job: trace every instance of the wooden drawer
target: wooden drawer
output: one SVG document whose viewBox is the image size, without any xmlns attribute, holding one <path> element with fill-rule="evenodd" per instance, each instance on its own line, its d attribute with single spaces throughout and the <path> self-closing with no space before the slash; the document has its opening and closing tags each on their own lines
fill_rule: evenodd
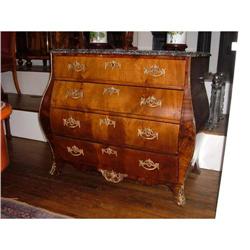
<svg viewBox="0 0 250 250">
<path fill-rule="evenodd" d="M 146 83 L 148 86 L 169 87 L 167 86 L 183 87 L 185 82 L 186 61 L 182 59 L 172 59 L 136 58 L 104 56 L 98 56 L 54 56 L 54 66 L 53 70 L 55 79 L 67 80 L 94 81 L 127 84 L 145 86 Z"/>
<path fill-rule="evenodd" d="M 128 174 L 129 178 L 140 181 L 146 184 L 165 184 L 168 182 L 172 183 L 176 183 L 178 178 L 178 157 L 161 154 L 158 154 L 150 152 L 140 151 L 136 150 L 124 149 L 123 160 L 123 165 L 124 173 Z"/>
<path fill-rule="evenodd" d="M 115 116 L 110 116 L 93 113 L 87 113 L 58 109 L 52 109 L 50 114 L 51 118 L 51 125 L 53 133 L 58 135 L 104 142 L 112 142 L 112 144 L 130 146 L 142 148 L 147 150 L 156 151 L 167 153 L 178 153 L 178 143 L 179 125 L 167 123 L 119 117 Z"/>
<path fill-rule="evenodd" d="M 90 143 L 83 141 L 68 139 L 61 137 L 56 137 L 53 139 L 53 143 L 55 146 L 55 151 L 56 155 L 60 156 L 61 159 L 67 162 L 72 163 L 79 165 L 83 164 L 94 165 L 98 164 L 98 149 L 95 144 Z"/>
<path fill-rule="evenodd" d="M 119 113 L 138 115 L 159 118 L 167 120 L 174 120 L 178 122 L 181 116 L 181 111 L 183 96 L 183 91 L 177 90 L 172 90 L 134 87 L 112 85 L 104 84 L 82 83 L 77 82 L 55 81 L 52 96 L 52 107 L 56 107 L 60 108 L 87 111 L 85 110 L 107 111 Z"/>
<path fill-rule="evenodd" d="M 114 171 L 119 173 L 126 174 L 128 178 L 132 179 L 137 180 L 145 184 L 157 184 L 176 183 L 178 178 L 178 159 L 176 156 L 172 156 L 143 151 L 117 147 L 113 146 L 103 145 L 101 151 L 99 155 L 99 159 L 101 164 L 97 165 L 99 170 L 103 170 Z"/>
<path fill-rule="evenodd" d="M 56 146 L 56 150 L 63 160 L 73 163 L 77 162 L 79 164 L 86 164 L 96 166 L 97 169 L 102 170 L 114 171 L 118 173 L 126 174 L 128 178 L 135 179 L 147 184 L 152 184 L 172 182 L 173 183 L 177 181 L 178 175 L 178 157 L 137 150 L 132 150 L 127 148 L 123 148 L 105 145 L 105 144 L 92 143 L 84 141 L 59 137 L 55 136 L 53 141 Z"/>
</svg>

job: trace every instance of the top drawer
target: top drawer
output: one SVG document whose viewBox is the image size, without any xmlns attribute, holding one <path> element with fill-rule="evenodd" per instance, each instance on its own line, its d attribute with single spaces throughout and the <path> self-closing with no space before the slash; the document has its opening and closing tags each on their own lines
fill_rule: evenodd
<svg viewBox="0 0 250 250">
<path fill-rule="evenodd" d="M 101 56 L 88 56 L 54 56 L 53 61 L 54 69 L 54 78 L 62 80 L 94 81 L 96 82 L 119 83 L 131 85 L 148 86 L 162 87 L 162 88 L 170 86 L 180 88 L 184 87 L 185 77 L 185 67 L 186 63 L 184 59 L 180 59 L 176 60 L 172 59 L 136 58 L 121 57 Z"/>
</svg>

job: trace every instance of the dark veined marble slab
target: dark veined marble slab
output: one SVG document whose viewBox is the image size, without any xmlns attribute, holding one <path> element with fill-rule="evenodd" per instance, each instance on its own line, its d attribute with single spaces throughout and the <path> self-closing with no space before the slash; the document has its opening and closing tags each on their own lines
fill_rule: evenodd
<svg viewBox="0 0 250 250">
<path fill-rule="evenodd" d="M 113 49 L 56 49 L 50 51 L 54 54 L 89 54 L 110 55 L 130 55 L 134 56 L 138 55 L 149 56 L 167 56 L 196 57 L 205 57 L 210 56 L 210 54 L 205 52 L 195 52 L 175 51 L 155 50 L 133 50 Z"/>
</svg>

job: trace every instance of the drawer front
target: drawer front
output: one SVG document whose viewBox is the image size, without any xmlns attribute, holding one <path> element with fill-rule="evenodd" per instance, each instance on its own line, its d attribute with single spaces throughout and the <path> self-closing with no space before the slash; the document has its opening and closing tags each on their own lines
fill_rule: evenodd
<svg viewBox="0 0 250 250">
<path fill-rule="evenodd" d="M 138 180 L 144 183 L 149 184 L 156 184 L 158 183 L 165 184 L 168 182 L 174 183 L 177 182 L 178 176 L 178 157 L 170 156 L 162 154 L 158 154 L 150 152 L 146 152 L 134 150 L 126 149 L 123 157 L 123 164 L 124 172 L 128 174 L 128 176 L 132 179 Z"/>
<path fill-rule="evenodd" d="M 178 175 L 178 158 L 174 156 L 170 156 L 162 154 L 158 154 L 150 152 L 110 146 L 104 144 L 92 143 L 84 141 L 70 139 L 62 137 L 55 137 L 54 140 L 55 147 L 61 158 L 68 162 L 78 165 L 79 164 L 87 164 L 95 166 L 97 169 L 102 170 L 114 171 L 118 173 L 126 174 L 128 178 L 135 179 L 147 184 L 152 184 L 172 182 L 173 183 L 177 181 Z"/>
<path fill-rule="evenodd" d="M 53 133 L 60 135 L 77 138 L 88 139 L 97 141 L 108 142 L 118 145 L 132 146 L 142 148 L 149 150 L 158 151 L 168 153 L 178 153 L 178 143 L 179 125 L 175 124 L 127 118 L 123 118 L 115 116 L 108 116 L 100 114 L 79 112 L 59 109 L 51 109 L 51 124 Z"/>
<path fill-rule="evenodd" d="M 83 141 L 78 140 L 68 139 L 61 137 L 56 137 L 53 139 L 53 143 L 55 146 L 55 151 L 56 155 L 59 155 L 62 160 L 78 165 L 85 164 L 93 165 L 93 166 L 98 164 L 98 153 L 99 151 L 95 144 L 90 143 Z"/>
<path fill-rule="evenodd" d="M 102 172 L 106 170 L 110 171 L 114 171 L 118 173 L 126 174 L 128 178 L 136 180 L 146 184 L 165 184 L 168 182 L 172 183 L 176 183 L 178 179 L 178 158 L 174 156 L 171 156 L 149 152 L 111 146 L 106 146 L 101 148 L 101 153 L 100 151 L 99 157 L 101 164 L 98 165 L 98 169 Z"/>
<path fill-rule="evenodd" d="M 103 84 L 83 83 L 75 82 L 55 81 L 52 97 L 52 107 L 56 107 L 68 109 L 81 110 L 97 110 L 108 111 L 127 114 L 139 115 L 179 121 L 181 116 L 181 111 L 183 96 L 183 91 L 145 88 L 122 86 Z"/>
<path fill-rule="evenodd" d="M 134 85 L 143 85 L 146 83 L 148 85 L 165 87 L 170 86 L 176 86 L 183 87 L 185 80 L 185 68 L 186 62 L 183 60 L 143 58 L 125 58 L 119 57 L 97 56 L 54 56 L 54 75 L 56 79 L 94 81 L 123 83 Z"/>
</svg>

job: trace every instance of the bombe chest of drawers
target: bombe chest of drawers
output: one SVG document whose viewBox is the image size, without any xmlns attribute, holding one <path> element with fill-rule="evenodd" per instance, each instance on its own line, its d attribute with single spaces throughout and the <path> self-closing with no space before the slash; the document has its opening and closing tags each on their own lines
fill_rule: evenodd
<svg viewBox="0 0 250 250">
<path fill-rule="evenodd" d="M 203 78 L 208 69 L 209 55 L 202 53 L 194 53 L 159 51 L 92 50 L 55 50 L 51 52 L 52 65 L 51 78 L 42 100 L 39 115 L 41 124 L 52 150 L 54 160 L 50 173 L 54 174 L 60 172 L 64 162 L 70 163 L 81 169 L 92 169 L 100 172 L 108 182 L 118 183 L 126 177 L 148 185 L 159 184 L 167 184 L 174 193 L 178 205 L 185 204 L 184 184 L 193 154 L 196 134 L 205 123 L 208 117 L 209 109 Z"/>
</svg>

